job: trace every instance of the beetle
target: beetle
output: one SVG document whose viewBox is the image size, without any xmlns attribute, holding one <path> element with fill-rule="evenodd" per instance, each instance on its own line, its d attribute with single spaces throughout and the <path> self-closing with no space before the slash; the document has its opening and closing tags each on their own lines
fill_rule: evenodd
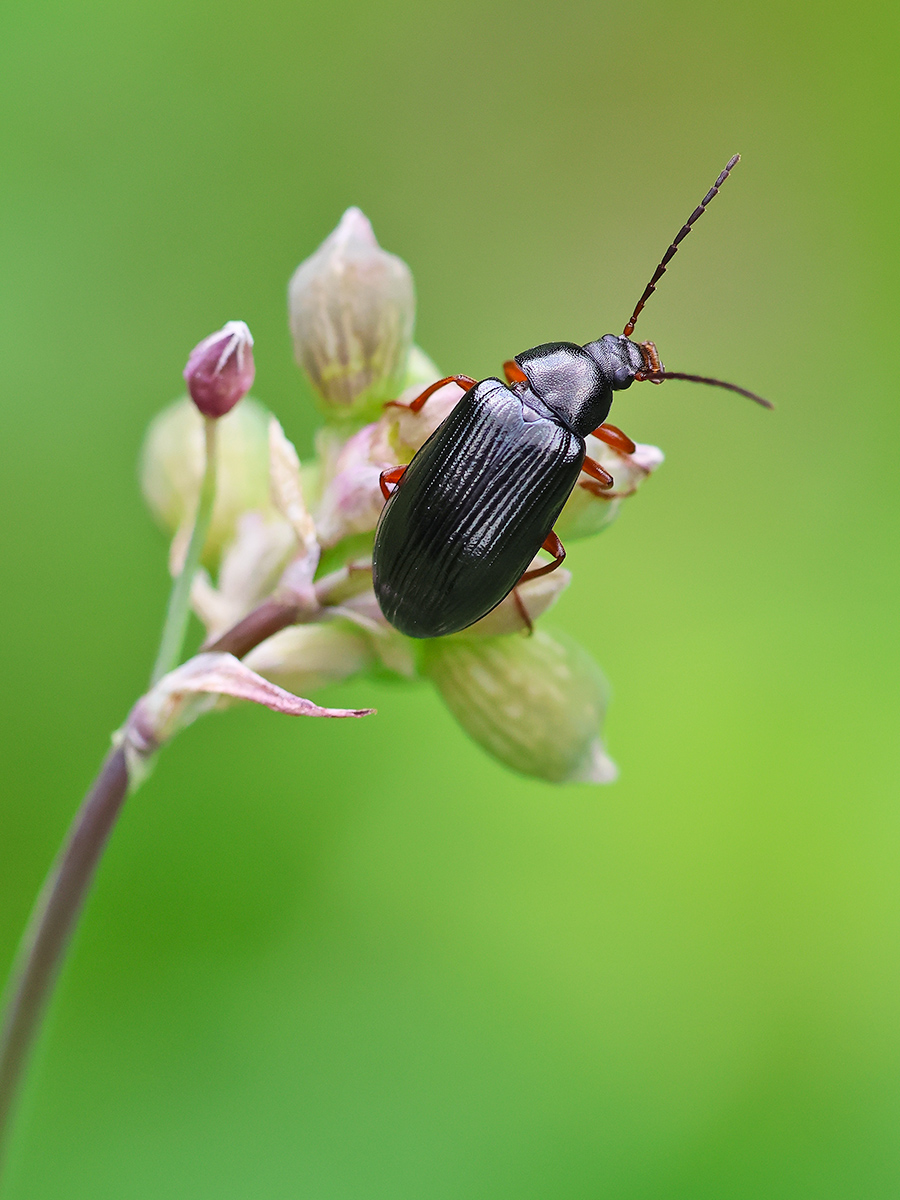
<svg viewBox="0 0 900 1200">
<path fill-rule="evenodd" d="M 586 455 L 585 436 L 592 434 L 621 454 L 633 453 L 636 445 L 619 428 L 605 423 L 615 394 L 639 381 L 687 380 L 727 388 L 770 408 L 770 403 L 754 393 L 718 379 L 666 371 L 652 342 L 635 343 L 630 337 L 638 317 L 680 245 L 740 159 L 734 155 L 669 247 L 620 335 L 606 335 L 583 346 L 567 342 L 551 342 L 528 349 L 504 364 L 505 380 L 454 375 L 434 382 L 406 407 L 418 412 L 433 392 L 453 381 L 466 393 L 408 464 L 381 473 L 381 488 L 386 500 L 376 531 L 373 554 L 373 586 L 384 617 L 400 632 L 413 638 L 431 638 L 456 633 L 483 617 L 524 581 L 552 571 L 562 563 L 566 553 L 552 527 L 583 472 L 590 477 L 583 485 L 601 493 L 615 484 L 611 474 Z M 528 569 L 540 549 L 552 554 L 552 562 Z"/>
</svg>

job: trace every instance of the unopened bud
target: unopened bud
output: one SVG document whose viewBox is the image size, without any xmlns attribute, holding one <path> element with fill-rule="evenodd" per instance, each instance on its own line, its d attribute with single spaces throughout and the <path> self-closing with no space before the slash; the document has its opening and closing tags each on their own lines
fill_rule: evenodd
<svg viewBox="0 0 900 1200">
<path fill-rule="evenodd" d="M 516 635 L 474 640 L 463 636 L 433 639 L 422 644 L 422 668 L 437 686 L 449 708 L 466 732 L 493 756 L 523 774 L 554 782 L 612 783 L 618 770 L 607 754 L 599 733 L 608 703 L 608 686 L 599 668 L 584 649 L 568 639 L 539 629 L 530 637 Z"/>
<path fill-rule="evenodd" d="M 275 634 L 249 652 L 243 661 L 248 666 L 274 683 L 293 692 L 307 694 L 365 670 L 369 665 L 373 656 L 366 637 L 351 626 L 335 622 L 295 625 Z"/>
<path fill-rule="evenodd" d="M 369 221 L 358 208 L 350 208 L 318 250 L 298 267 L 289 284 L 289 315 L 297 362 L 306 370 L 318 395 L 331 412 L 358 419 L 374 414 L 379 402 L 393 397 L 403 381 L 411 346 L 415 301 L 411 272 L 402 260 L 380 248 Z"/>
<path fill-rule="evenodd" d="M 253 339 L 247 325 L 241 321 L 229 321 L 223 328 L 200 342 L 191 353 L 183 374 L 193 401 L 205 417 L 218 418 L 229 412 L 249 391 L 255 376 L 255 365 L 252 351 Z"/>
</svg>

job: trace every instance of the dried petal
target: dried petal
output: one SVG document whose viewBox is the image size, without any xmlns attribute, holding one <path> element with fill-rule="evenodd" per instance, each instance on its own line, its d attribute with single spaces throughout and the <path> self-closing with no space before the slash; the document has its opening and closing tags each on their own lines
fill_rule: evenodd
<svg viewBox="0 0 900 1200">
<path fill-rule="evenodd" d="M 300 462 L 295 448 L 286 436 L 279 422 L 273 415 L 269 423 L 269 444 L 271 493 L 274 506 L 293 527 L 302 553 L 318 555 L 315 526 L 306 508 L 301 481 Z"/>
<path fill-rule="evenodd" d="M 374 710 L 352 710 L 323 708 L 304 698 L 296 696 L 265 679 L 230 654 L 207 653 L 198 655 L 161 681 L 166 686 L 161 690 L 170 698 L 191 694 L 223 695 L 256 703 L 283 714 L 325 717 L 358 717 L 371 714 Z"/>
<path fill-rule="evenodd" d="M 370 715 L 375 709 L 351 710 L 324 708 L 304 698 L 296 696 L 257 674 L 232 655 L 223 653 L 201 653 L 165 676 L 134 706 L 124 727 L 113 740 L 125 746 L 131 781 L 138 781 L 146 772 L 148 763 L 157 750 L 177 733 L 213 707 L 223 696 L 253 702 L 287 715 L 346 718 Z"/>
</svg>

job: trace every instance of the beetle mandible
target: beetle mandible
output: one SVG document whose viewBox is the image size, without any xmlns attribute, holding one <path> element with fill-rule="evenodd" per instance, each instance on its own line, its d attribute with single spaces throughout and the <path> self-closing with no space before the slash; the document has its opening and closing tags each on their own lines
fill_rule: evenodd
<svg viewBox="0 0 900 1200">
<path fill-rule="evenodd" d="M 506 383 L 495 377 L 479 381 L 464 375 L 447 376 L 428 387 L 407 407 L 417 412 L 434 392 L 451 381 L 466 389 L 458 404 L 408 464 L 382 473 L 380 486 L 387 500 L 377 527 L 373 553 L 373 586 L 385 618 L 402 633 L 419 639 L 457 633 L 487 614 L 522 582 L 553 570 L 562 563 L 566 552 L 552 528 L 582 472 L 591 477 L 590 488 L 610 489 L 614 478 L 586 454 L 585 436 L 592 434 L 622 454 L 632 454 L 636 445 L 618 428 L 605 423 L 616 391 L 627 389 L 635 381 L 687 380 L 727 388 L 771 408 L 762 397 L 722 380 L 666 371 L 653 343 L 629 340 L 637 318 L 677 250 L 740 159 L 735 154 L 669 246 L 621 335 L 606 335 L 583 346 L 566 342 L 547 343 L 525 351 L 504 364 Z M 553 555 L 553 561 L 528 570 L 540 548 Z"/>
</svg>

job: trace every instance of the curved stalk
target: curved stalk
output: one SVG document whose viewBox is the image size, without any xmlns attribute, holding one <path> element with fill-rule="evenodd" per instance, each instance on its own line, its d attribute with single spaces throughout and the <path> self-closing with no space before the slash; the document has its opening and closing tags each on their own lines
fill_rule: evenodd
<svg viewBox="0 0 900 1200">
<path fill-rule="evenodd" d="M 99 774 L 72 823 L 65 842 L 37 900 L 22 941 L 8 989 L 8 999 L 0 1046 L 0 1158 L 2 1162 L 3 1138 L 31 1048 L 98 863 L 128 791 L 128 774 L 123 749 L 110 750 Z"/>
<path fill-rule="evenodd" d="M 34 1042 L 98 864 L 126 797 L 139 781 L 130 781 L 122 747 L 110 750 L 97 777 L 72 822 L 65 841 L 39 895 L 21 943 L 7 989 L 4 1021 L 0 1040 L 0 1170 L 15 1099 Z M 299 618 L 298 605 L 270 598 L 218 638 L 213 649 L 241 657 L 263 641 Z"/>
</svg>

